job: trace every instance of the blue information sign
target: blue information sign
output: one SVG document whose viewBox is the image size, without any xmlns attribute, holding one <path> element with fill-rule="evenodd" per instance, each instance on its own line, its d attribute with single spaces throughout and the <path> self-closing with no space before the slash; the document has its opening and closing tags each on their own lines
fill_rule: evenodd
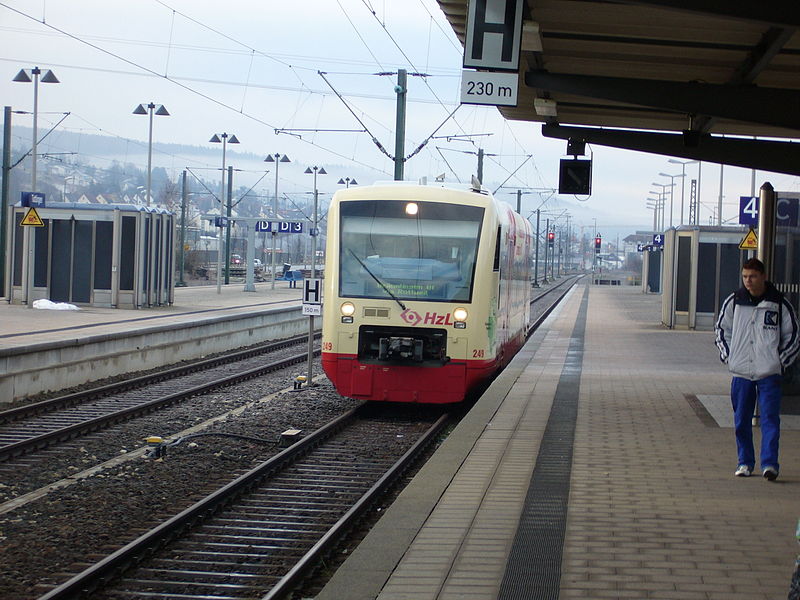
<svg viewBox="0 0 800 600">
<path fill-rule="evenodd" d="M 653 237 L 652 245 L 655 246 L 663 246 L 664 242 L 664 239 L 663 234 L 654 234 Z"/>
<path fill-rule="evenodd" d="M 777 197 L 776 202 L 776 225 L 783 227 L 797 227 L 799 220 L 798 198 Z M 741 196 L 739 206 L 739 224 L 746 225 L 753 227 L 758 226 L 759 204 L 759 197 Z"/>
<path fill-rule="evenodd" d="M 222 216 L 218 217 L 215 217 L 214 223 L 215 222 L 216 227 L 222 228 L 227 226 L 229 221 L 228 217 Z"/>
<path fill-rule="evenodd" d="M 303 233 L 303 222 L 270 222 L 266 220 L 256 221 L 256 232 L 270 232 L 274 231 L 278 233 Z"/>
<path fill-rule="evenodd" d="M 798 223 L 798 198 L 786 198 L 778 197 L 776 201 L 776 226 L 797 227 Z"/>
<path fill-rule="evenodd" d="M 759 197 L 741 196 L 739 203 L 739 224 L 746 225 L 757 225 L 758 221 L 758 217 Z"/>
<path fill-rule="evenodd" d="M 21 192 L 21 207 L 26 207 L 45 208 L 45 193 Z"/>
</svg>

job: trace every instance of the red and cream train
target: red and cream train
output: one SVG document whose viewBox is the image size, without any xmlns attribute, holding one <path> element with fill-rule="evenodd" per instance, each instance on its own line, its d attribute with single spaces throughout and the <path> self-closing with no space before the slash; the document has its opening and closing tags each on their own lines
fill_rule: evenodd
<svg viewBox="0 0 800 600">
<path fill-rule="evenodd" d="M 397 183 L 345 189 L 335 193 L 329 210 L 323 312 L 322 366 L 341 395 L 375 401 L 426 403 L 450 403 L 462 401 L 466 394 L 508 362 L 524 342 L 529 323 L 531 236 L 530 223 L 486 191 Z"/>
</svg>

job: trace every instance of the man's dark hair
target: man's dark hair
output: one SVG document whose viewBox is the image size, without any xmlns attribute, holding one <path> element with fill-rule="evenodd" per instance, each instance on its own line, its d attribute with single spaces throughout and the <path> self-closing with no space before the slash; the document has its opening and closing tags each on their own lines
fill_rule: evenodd
<svg viewBox="0 0 800 600">
<path fill-rule="evenodd" d="M 759 259 L 755 258 L 751 258 L 745 262 L 742 268 L 743 270 L 745 269 L 758 271 L 760 273 L 765 273 L 765 267 L 763 263 Z"/>
</svg>

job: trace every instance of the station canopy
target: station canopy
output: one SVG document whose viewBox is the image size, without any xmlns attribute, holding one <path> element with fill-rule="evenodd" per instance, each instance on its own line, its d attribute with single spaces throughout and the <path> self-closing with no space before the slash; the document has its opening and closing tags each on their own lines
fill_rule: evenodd
<svg viewBox="0 0 800 600">
<path fill-rule="evenodd" d="M 543 135 L 672 156 L 800 175 L 800 145 L 788 140 L 800 138 L 800 4 L 797 0 L 618 0 L 523 0 L 523 31 L 518 75 L 519 91 L 517 107 L 497 107 L 506 119 L 543 122 Z M 469 0 L 437 0 L 462 45 L 465 41 Z"/>
</svg>

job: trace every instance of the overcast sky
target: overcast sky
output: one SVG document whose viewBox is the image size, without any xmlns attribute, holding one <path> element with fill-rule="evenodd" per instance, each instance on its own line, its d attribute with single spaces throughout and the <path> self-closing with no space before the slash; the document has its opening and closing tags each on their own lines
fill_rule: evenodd
<svg viewBox="0 0 800 600">
<path fill-rule="evenodd" d="M 505 185 L 510 188 L 554 188 L 566 142 L 542 138 L 539 123 L 506 122 L 493 107 L 462 106 L 446 121 L 459 102 L 462 49 L 435 0 L 305 0 L 299 3 L 257 0 L 140 0 L 132 3 L 107 0 L 0 0 L 0 88 L 3 105 L 31 111 L 34 86 L 11 82 L 20 68 L 51 68 L 62 83 L 40 86 L 40 128 L 50 128 L 66 110 L 72 113 L 58 128 L 127 138 L 147 145 L 147 118 L 130 114 L 138 103 L 164 104 L 172 115 L 154 119 L 154 141 L 206 146 L 212 133 L 234 133 L 242 143 L 235 149 L 261 156 L 276 152 L 289 155 L 295 163 L 336 167 L 330 179 L 319 184 L 333 190 L 339 177 L 358 171 L 360 185 L 393 178 L 393 162 L 372 142 L 372 135 L 393 155 L 395 122 L 395 76 L 376 75 L 403 68 L 426 76 L 409 76 L 406 156 L 445 122 L 427 146 L 406 163 L 405 174 L 409 181 L 446 172 L 448 181 L 467 181 L 476 168 L 478 146 L 486 151 L 484 181 L 493 190 L 518 169 Z M 558 208 L 567 206 L 579 225 L 636 228 L 652 227 L 652 213 L 644 206 L 655 182 L 669 183 L 659 172 L 679 174 L 681 167 L 669 164 L 666 157 L 593 146 L 593 195 L 583 203 L 566 196 Z M 724 171 L 723 219 L 736 219 L 739 196 L 750 194 L 751 171 L 727 166 Z M 700 220 L 705 224 L 718 201 L 720 165 L 703 163 Z M 155 153 L 154 164 L 176 174 L 185 167 L 206 168 L 210 179 L 220 164 L 205 164 L 189 157 Z M 778 190 L 800 191 L 799 178 L 758 172 L 756 186 L 769 179 Z M 308 186 L 308 179 L 288 169 L 280 172 L 282 189 L 296 191 Z M 524 213 L 539 206 L 537 195 L 525 195 Z M 257 180 L 259 164 L 252 164 L 240 181 Z M 14 115 L 15 124 L 31 126 L 30 115 Z M 676 179 L 675 221 L 677 225 L 681 179 Z M 686 167 L 687 179 L 697 178 L 697 164 Z M 510 201 L 514 198 L 502 189 L 497 196 Z M 325 80 L 347 101 L 340 100 Z M 361 130 L 365 132 L 299 130 Z"/>
</svg>

